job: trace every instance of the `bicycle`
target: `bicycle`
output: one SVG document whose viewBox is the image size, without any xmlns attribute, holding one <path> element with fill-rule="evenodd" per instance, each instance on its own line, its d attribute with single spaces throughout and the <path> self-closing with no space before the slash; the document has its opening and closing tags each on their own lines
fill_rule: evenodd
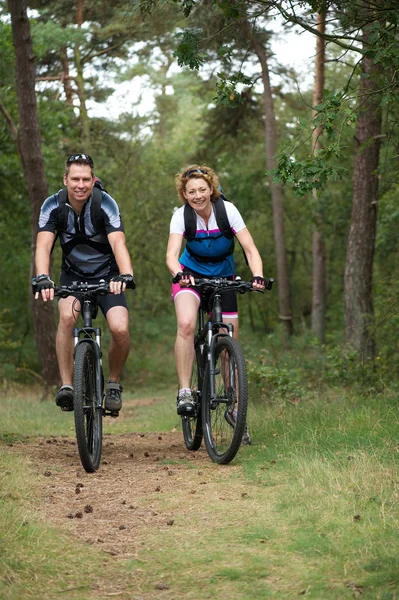
<svg viewBox="0 0 399 600">
<path fill-rule="evenodd" d="M 198 312 L 198 330 L 194 340 L 195 357 L 192 372 L 191 388 L 195 406 L 193 415 L 182 415 L 182 425 L 184 441 L 188 450 L 195 451 L 199 449 L 203 438 L 209 457 L 216 463 L 227 464 L 233 460 L 239 449 L 246 427 L 248 390 L 245 360 L 240 344 L 233 336 L 234 329 L 232 324 L 222 323 L 221 296 L 224 290 L 234 289 L 239 293 L 254 291 L 263 291 L 252 288 L 252 283 L 237 278 L 233 281 L 221 278 L 217 279 L 194 279 L 195 286 L 201 288 L 201 302 Z M 274 281 L 271 277 L 266 284 L 266 289 L 271 290 Z"/>
<path fill-rule="evenodd" d="M 83 328 L 74 328 L 74 377 L 73 381 L 74 393 L 74 416 L 76 436 L 81 463 L 87 472 L 95 472 L 100 464 L 102 448 L 102 416 L 115 416 L 119 414 L 106 410 L 104 406 L 104 378 L 102 366 L 101 335 L 100 327 L 93 327 L 93 321 L 96 317 L 98 310 L 97 295 L 102 295 L 110 293 L 109 284 L 104 281 L 98 283 L 74 282 L 68 286 L 61 286 L 55 287 L 55 295 L 64 298 L 77 293 L 82 297 L 81 310 L 83 321 Z"/>
</svg>

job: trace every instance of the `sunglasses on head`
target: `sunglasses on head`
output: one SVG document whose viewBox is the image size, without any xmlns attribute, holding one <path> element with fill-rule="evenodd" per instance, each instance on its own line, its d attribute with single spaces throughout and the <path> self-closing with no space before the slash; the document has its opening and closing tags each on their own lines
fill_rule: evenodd
<svg viewBox="0 0 399 600">
<path fill-rule="evenodd" d="M 183 174 L 183 178 L 186 178 L 195 173 L 206 174 L 208 174 L 208 172 L 204 170 L 197 168 L 199 169 L 192 169 L 187 171 Z"/>
<path fill-rule="evenodd" d="M 89 155 L 85 154 L 73 154 L 66 160 L 67 164 L 69 164 L 75 162 L 80 162 L 84 161 L 91 166 L 94 166 L 94 163 L 92 159 Z"/>
</svg>

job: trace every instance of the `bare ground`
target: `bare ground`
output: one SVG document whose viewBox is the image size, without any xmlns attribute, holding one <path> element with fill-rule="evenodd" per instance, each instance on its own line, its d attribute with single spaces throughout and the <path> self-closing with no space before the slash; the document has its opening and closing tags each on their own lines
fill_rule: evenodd
<svg viewBox="0 0 399 600">
<path fill-rule="evenodd" d="M 140 557 L 147 543 L 154 546 L 154 537 L 172 526 L 177 536 L 185 535 L 187 520 L 196 512 L 198 519 L 204 518 L 204 508 L 211 502 L 223 502 L 231 493 L 229 478 L 241 468 L 233 465 L 221 467 L 212 463 L 203 447 L 197 452 L 186 451 L 181 431 L 174 431 L 165 433 L 150 433 L 108 434 L 104 435 L 102 460 L 99 470 L 93 474 L 86 473 L 80 463 L 76 441 L 71 437 L 57 437 L 43 438 L 8 449 L 30 458 L 33 469 L 38 473 L 42 497 L 36 502 L 39 517 L 56 528 L 93 546 L 113 559 L 113 563 Z M 159 592 L 139 592 L 132 594 L 132 577 L 122 573 L 117 582 L 107 579 L 106 572 L 82 598 L 115 596 L 140 599 L 158 597 Z M 177 594 L 161 581 L 154 584 L 154 589 L 162 590 L 162 597 L 193 597 L 189 594 Z M 234 480 L 234 503 L 240 503 L 246 495 L 244 488 Z M 140 591 L 140 569 L 137 569 L 134 588 Z M 147 588 L 148 574 L 142 573 L 142 580 Z M 142 403 L 152 402 L 143 398 Z"/>
</svg>

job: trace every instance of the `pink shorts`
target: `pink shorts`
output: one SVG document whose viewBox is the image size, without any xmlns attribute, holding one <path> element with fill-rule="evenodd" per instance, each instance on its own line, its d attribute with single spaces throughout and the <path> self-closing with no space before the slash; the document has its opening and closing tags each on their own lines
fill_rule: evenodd
<svg viewBox="0 0 399 600">
<path fill-rule="evenodd" d="M 222 316 L 225 318 L 238 318 L 238 311 L 236 294 L 233 290 L 228 290 L 222 294 Z M 199 288 L 189 287 L 181 287 L 179 283 L 173 284 L 172 282 L 172 287 L 171 292 L 172 300 L 174 301 L 177 295 L 184 294 L 192 294 L 197 298 L 199 303 L 201 302 L 201 296 Z M 205 303 L 205 310 L 208 310 L 207 306 L 207 299 L 203 297 L 203 306 Z M 182 265 L 182 270 L 184 269 Z M 198 275 L 199 277 L 202 275 Z"/>
</svg>

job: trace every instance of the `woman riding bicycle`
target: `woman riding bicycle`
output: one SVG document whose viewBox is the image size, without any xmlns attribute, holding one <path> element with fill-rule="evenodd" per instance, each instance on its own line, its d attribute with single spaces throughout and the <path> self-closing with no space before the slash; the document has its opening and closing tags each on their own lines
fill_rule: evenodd
<svg viewBox="0 0 399 600">
<path fill-rule="evenodd" d="M 265 286 L 261 257 L 247 228 L 237 208 L 222 195 L 217 174 L 206 165 L 192 165 L 175 177 L 176 188 L 183 205 L 176 211 L 171 219 L 169 239 L 167 249 L 166 264 L 173 277 L 172 291 L 177 321 L 177 333 L 175 345 L 175 356 L 179 385 L 179 391 L 177 401 L 177 413 L 181 415 L 194 413 L 195 407 L 194 400 L 191 393 L 190 384 L 194 355 L 194 334 L 198 310 L 201 299 L 200 294 L 193 285 L 195 277 L 215 278 L 220 277 L 234 279 L 235 269 L 233 254 L 235 236 L 245 252 L 249 267 L 253 275 L 252 284 L 254 288 L 263 290 Z M 238 339 L 238 314 L 236 293 L 229 290 L 223 294 L 222 303 L 223 322 L 234 324 L 234 336 Z M 186 246 L 180 257 L 183 238 L 186 237 Z M 227 219 L 228 223 L 227 229 L 223 231 L 221 223 Z M 194 231 L 189 233 L 191 221 Z"/>
</svg>

